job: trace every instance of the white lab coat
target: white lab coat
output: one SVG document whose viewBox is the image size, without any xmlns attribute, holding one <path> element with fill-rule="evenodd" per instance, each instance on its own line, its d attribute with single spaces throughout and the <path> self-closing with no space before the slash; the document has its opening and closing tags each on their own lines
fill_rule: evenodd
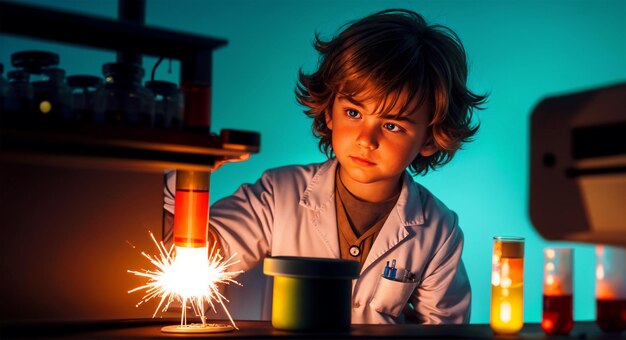
<svg viewBox="0 0 626 340">
<path fill-rule="evenodd" d="M 414 307 L 413 316 L 425 324 L 453 323 L 469 323 L 471 295 L 470 284 L 462 261 L 463 235 L 458 223 L 457 215 L 411 177 L 407 171 L 399 198 L 372 246 L 358 279 L 353 280 L 352 309 L 352 323 L 389 324 L 406 322 L 402 310 L 410 302 Z M 241 261 L 234 270 L 247 270 L 254 267 L 267 256 L 292 256 L 340 258 L 340 252 L 335 205 L 335 174 L 337 163 L 334 158 L 323 163 L 303 166 L 287 166 L 266 171 L 256 183 L 243 185 L 232 195 L 215 202 L 210 210 L 210 225 L 218 233 L 226 258 L 235 251 Z M 394 259 L 398 268 L 403 268 L 416 275 L 416 282 L 398 282 L 380 278 L 385 266 Z M 166 191 L 165 208 L 173 213 L 173 187 Z M 170 179 L 170 185 L 176 182 Z"/>
</svg>

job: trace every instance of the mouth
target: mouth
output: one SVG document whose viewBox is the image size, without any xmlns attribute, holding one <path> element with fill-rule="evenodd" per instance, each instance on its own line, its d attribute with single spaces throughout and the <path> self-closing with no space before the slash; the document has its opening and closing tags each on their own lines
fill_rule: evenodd
<svg viewBox="0 0 626 340">
<path fill-rule="evenodd" d="M 354 156 L 350 156 L 350 159 L 355 163 L 364 166 L 373 166 L 377 164 L 364 158 Z"/>
</svg>

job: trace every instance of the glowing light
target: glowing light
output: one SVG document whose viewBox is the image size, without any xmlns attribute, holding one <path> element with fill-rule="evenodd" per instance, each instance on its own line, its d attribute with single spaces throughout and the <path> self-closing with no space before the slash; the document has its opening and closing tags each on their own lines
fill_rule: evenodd
<svg viewBox="0 0 626 340">
<path fill-rule="evenodd" d="M 128 270 L 128 272 L 148 279 L 147 283 L 129 291 L 129 293 L 144 290 L 145 294 L 137 306 L 153 299 L 161 300 L 153 313 L 154 318 L 159 311 L 166 312 L 172 302 L 177 301 L 182 304 L 181 326 L 187 326 L 187 308 L 192 309 L 196 316 L 200 317 L 203 325 L 206 325 L 205 307 L 210 306 L 216 313 L 215 304 L 219 304 L 228 316 L 234 328 L 238 329 L 224 303 L 229 301 L 218 291 L 218 284 L 240 284 L 232 278 L 243 271 L 231 272 L 226 269 L 240 261 L 232 261 L 236 254 L 225 260 L 215 248 L 215 243 L 209 251 L 208 242 L 206 247 L 196 248 L 181 247 L 172 245 L 168 250 L 162 242 L 158 242 L 151 231 L 151 237 L 159 251 L 158 255 L 152 255 L 142 252 L 143 256 L 149 260 L 156 268 L 151 270 Z"/>
<path fill-rule="evenodd" d="M 500 286 L 500 283 L 501 279 L 499 273 L 500 272 L 494 271 L 492 273 L 492 285 L 496 286 Z"/>
<path fill-rule="evenodd" d="M 500 319 L 501 321 L 506 323 L 511 321 L 511 304 L 507 301 L 505 301 L 501 303 L 500 308 Z"/>
<path fill-rule="evenodd" d="M 552 331 L 554 327 L 554 322 L 550 319 L 546 319 L 544 318 L 541 323 L 542 328 L 547 331 Z"/>
<path fill-rule="evenodd" d="M 597 280 L 601 280 L 604 279 L 604 268 L 602 264 L 598 264 L 596 268 L 596 278 Z"/>
</svg>

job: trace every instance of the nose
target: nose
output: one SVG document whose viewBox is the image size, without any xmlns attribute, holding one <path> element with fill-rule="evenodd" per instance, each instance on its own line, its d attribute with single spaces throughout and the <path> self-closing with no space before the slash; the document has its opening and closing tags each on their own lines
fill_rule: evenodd
<svg viewBox="0 0 626 340">
<path fill-rule="evenodd" d="M 378 134 L 375 127 L 362 126 L 357 137 L 356 141 L 358 146 L 371 150 L 378 149 Z"/>
</svg>

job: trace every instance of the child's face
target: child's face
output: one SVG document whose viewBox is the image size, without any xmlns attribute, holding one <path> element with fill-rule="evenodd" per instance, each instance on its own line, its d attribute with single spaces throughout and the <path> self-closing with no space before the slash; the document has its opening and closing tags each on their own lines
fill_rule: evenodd
<svg viewBox="0 0 626 340">
<path fill-rule="evenodd" d="M 346 186 L 364 184 L 381 184 L 396 187 L 400 177 L 408 165 L 414 160 L 417 155 L 428 156 L 434 154 L 437 150 L 426 134 L 429 121 L 427 111 L 427 105 L 423 105 L 417 110 L 409 114 L 404 112 L 400 118 L 385 118 L 375 113 L 377 102 L 370 100 L 359 100 L 339 95 L 334 100 L 331 113 L 327 118 L 327 125 L 332 131 L 332 144 L 333 150 L 341 166 L 341 178 Z M 403 97 L 395 107 L 400 107 Z"/>
</svg>

